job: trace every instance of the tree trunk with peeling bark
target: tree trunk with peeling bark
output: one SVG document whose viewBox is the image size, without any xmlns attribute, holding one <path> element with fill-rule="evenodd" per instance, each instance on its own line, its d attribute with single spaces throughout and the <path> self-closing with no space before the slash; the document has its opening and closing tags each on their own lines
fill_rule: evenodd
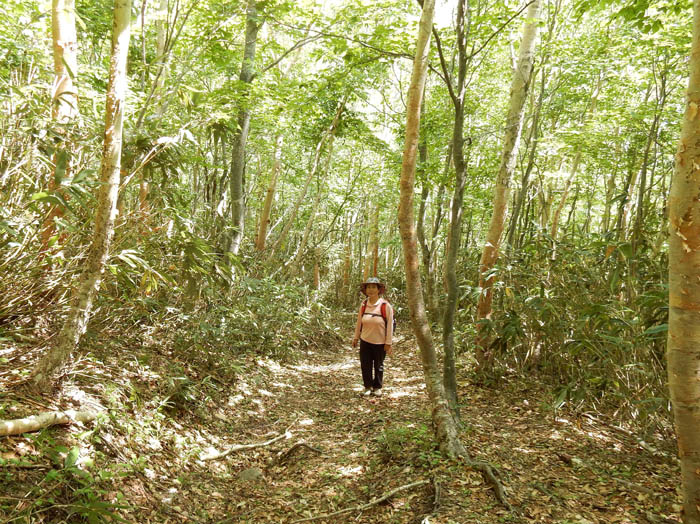
<svg viewBox="0 0 700 524">
<path fill-rule="evenodd" d="M 459 439 L 456 425 L 446 399 L 429 324 L 426 314 L 420 278 L 419 260 L 413 208 L 416 161 L 418 143 L 420 110 L 427 69 L 427 58 L 434 11 L 434 0 L 425 0 L 419 26 L 419 32 L 407 103 L 406 137 L 402 163 L 400 185 L 400 201 L 398 219 L 404 253 L 407 299 L 413 328 L 420 350 L 427 391 L 430 400 L 432 419 L 439 448 L 448 457 L 466 456 L 466 451 Z"/>
<path fill-rule="evenodd" d="M 71 309 L 54 346 L 45 353 L 38 363 L 30 379 L 33 386 L 43 391 L 48 389 L 55 373 L 68 362 L 71 354 L 76 348 L 87 326 L 93 301 L 99 289 L 114 230 L 114 222 L 117 211 L 116 206 L 120 177 L 123 119 L 127 81 L 126 67 L 130 34 L 130 18 L 131 0 L 115 0 L 112 43 L 109 80 L 106 102 L 105 128 L 99 189 L 93 238 L 84 268 L 74 293 Z"/>
<path fill-rule="evenodd" d="M 683 520 L 684 524 L 700 524 L 700 423 L 700 346 L 697 342 L 700 338 L 700 202 L 697 197 L 700 189 L 700 0 L 694 0 L 693 33 L 690 64 L 690 72 L 685 111 L 668 205 L 669 209 L 669 323 L 667 351 L 669 387 L 673 408 L 679 453 L 684 497 Z"/>
<path fill-rule="evenodd" d="M 52 117 L 57 123 L 62 124 L 73 121 L 78 115 L 78 99 L 76 87 L 74 81 L 77 74 L 77 42 L 75 4 L 74 0 L 52 0 L 52 30 L 54 69 L 54 82 L 52 92 Z"/>
<path fill-rule="evenodd" d="M 522 128 L 524 109 L 532 71 L 537 37 L 541 0 L 534 0 L 528 8 L 519 56 L 511 87 L 509 108 L 506 123 L 503 152 L 495 185 L 493 210 L 479 267 L 481 293 L 478 300 L 477 311 L 476 358 L 479 368 L 487 367 L 487 354 L 489 350 L 490 338 L 488 322 L 492 314 L 493 286 L 494 278 L 493 271 L 498 255 L 505 220 L 510 181 L 515 166 Z"/>
<path fill-rule="evenodd" d="M 78 72 L 77 53 L 78 49 L 77 40 L 75 6 L 74 0 L 52 0 L 52 33 L 54 68 L 54 81 L 52 89 L 52 105 L 51 118 L 59 128 L 74 121 L 79 114 L 78 105 L 77 87 L 74 81 Z M 49 181 L 49 191 L 56 190 L 60 184 L 60 179 L 70 177 L 71 168 L 70 149 L 69 144 L 64 140 L 58 144 L 52 159 L 53 163 L 52 175 Z M 49 248 L 49 243 L 56 230 L 55 219 L 63 216 L 63 208 L 59 205 L 53 205 L 43 222 L 41 237 L 42 253 L 46 253 Z"/>
<path fill-rule="evenodd" d="M 263 207 L 260 218 L 259 227 L 256 242 L 256 247 L 258 251 L 263 251 L 265 248 L 268 228 L 275 191 L 281 163 L 282 143 L 282 136 L 280 132 L 275 139 L 275 148 L 272 171 Z"/>
</svg>

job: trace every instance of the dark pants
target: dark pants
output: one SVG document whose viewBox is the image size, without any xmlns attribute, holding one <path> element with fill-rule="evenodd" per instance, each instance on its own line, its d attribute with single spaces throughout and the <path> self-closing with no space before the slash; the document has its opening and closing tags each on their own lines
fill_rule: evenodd
<svg viewBox="0 0 700 524">
<path fill-rule="evenodd" d="M 362 340 L 360 342 L 360 360 L 364 387 L 378 389 L 382 388 L 383 376 L 384 369 L 383 364 L 386 354 L 384 348 L 384 344 L 372 344 Z M 374 379 L 373 376 L 373 369 L 374 371 Z"/>
</svg>

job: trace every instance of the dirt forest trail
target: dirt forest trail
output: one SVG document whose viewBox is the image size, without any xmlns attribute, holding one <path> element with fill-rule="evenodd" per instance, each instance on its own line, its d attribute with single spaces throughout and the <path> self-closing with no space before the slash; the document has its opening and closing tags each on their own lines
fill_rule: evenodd
<svg viewBox="0 0 700 524">
<path fill-rule="evenodd" d="M 396 345 L 395 355 L 386 360 L 384 397 L 363 398 L 357 352 L 346 346 L 309 350 L 300 363 L 285 365 L 266 363 L 266 370 L 250 383 L 240 382 L 228 403 L 237 406 L 227 443 L 261 442 L 289 428 L 291 437 L 269 446 L 233 454 L 221 460 L 208 462 L 208 471 L 199 470 L 197 485 L 207 487 L 204 500 L 195 492 L 181 495 L 201 498 L 187 503 L 207 508 L 207 514 L 227 516 L 205 522 L 289 523 L 361 506 L 393 490 L 421 480 L 427 484 L 400 492 L 386 501 L 362 511 L 357 510 L 326 518 L 316 518 L 313 522 L 410 523 L 446 523 L 541 522 L 562 524 L 676 522 L 679 501 L 675 481 L 679 476 L 672 442 L 657 451 L 628 435 L 585 417 L 576 418 L 543 410 L 539 400 L 528 397 L 529 391 L 500 392 L 469 387 L 462 390 L 463 439 L 473 455 L 496 466 L 516 515 L 499 505 L 479 474 L 459 464 L 445 464 L 434 449 L 419 355 L 412 341 L 405 338 Z"/>
<path fill-rule="evenodd" d="M 405 328 L 399 332 L 393 355 L 385 361 L 384 396 L 363 398 L 358 352 L 340 341 L 306 348 L 295 362 L 279 363 L 269 359 L 250 359 L 232 381 L 218 381 L 198 403 L 186 402 L 166 416 L 156 407 L 164 401 L 156 395 L 163 381 L 155 371 L 176 363 L 166 350 L 151 357 L 149 367 L 113 351 L 105 364 L 123 384 L 132 384 L 141 403 L 123 399 L 117 404 L 119 416 L 100 428 L 93 449 L 84 450 L 101 467 L 124 472 L 104 496 L 114 502 L 120 491 L 128 507 L 119 513 L 129 522 L 144 524 L 196 523 L 287 524 L 298 522 L 389 524 L 485 524 L 500 523 L 604 524 L 677 523 L 680 505 L 675 441 L 655 438 L 643 444 L 630 432 L 602 421 L 604 415 L 589 417 L 563 409 L 552 411 L 550 397 L 530 381 L 503 380 L 497 387 L 479 388 L 464 378 L 460 382 L 463 428 L 461 438 L 472 456 L 496 467 L 514 513 L 501 506 L 479 473 L 459 463 L 445 462 L 435 450 L 419 352 Z M 41 436 L 19 435 L 0 441 L 1 456 L 34 456 L 38 463 L 47 462 L 39 442 L 48 438 L 69 448 L 80 442 L 81 427 L 54 427 Z M 40 470 L 0 470 L 12 475 L 0 499 L 13 510 L 0 515 L 0 523 L 16 521 L 13 515 L 35 496 L 44 475 Z M 107 400 L 102 381 L 79 373 L 52 407 L 65 409 L 70 392 L 97 392 Z M 203 461 L 234 446 L 267 443 Z M 415 483 L 377 504 L 369 504 L 384 495 Z M 193 367 L 186 372 L 196 381 L 204 380 Z M 39 522 L 56 522 L 47 509 Z M 351 509 L 326 519 L 321 516 Z"/>
</svg>

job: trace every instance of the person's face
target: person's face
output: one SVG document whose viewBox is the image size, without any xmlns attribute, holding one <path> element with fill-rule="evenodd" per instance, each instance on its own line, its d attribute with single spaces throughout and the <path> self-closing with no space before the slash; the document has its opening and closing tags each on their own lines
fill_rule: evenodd
<svg viewBox="0 0 700 524">
<path fill-rule="evenodd" d="M 379 288 L 377 284 L 372 283 L 365 285 L 365 291 L 368 297 L 373 298 L 378 296 L 379 292 Z"/>
</svg>

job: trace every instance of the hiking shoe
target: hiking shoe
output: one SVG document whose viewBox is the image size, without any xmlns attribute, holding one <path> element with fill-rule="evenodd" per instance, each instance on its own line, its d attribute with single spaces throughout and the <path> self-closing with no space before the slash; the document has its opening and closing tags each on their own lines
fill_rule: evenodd
<svg viewBox="0 0 700 524">
<path fill-rule="evenodd" d="M 380 389 L 374 389 L 371 394 L 374 396 L 378 397 L 382 396 L 382 390 Z"/>
<path fill-rule="evenodd" d="M 371 388 L 365 388 L 362 394 L 362 396 L 364 396 L 366 397 L 371 395 L 373 391 L 372 390 Z"/>
</svg>

